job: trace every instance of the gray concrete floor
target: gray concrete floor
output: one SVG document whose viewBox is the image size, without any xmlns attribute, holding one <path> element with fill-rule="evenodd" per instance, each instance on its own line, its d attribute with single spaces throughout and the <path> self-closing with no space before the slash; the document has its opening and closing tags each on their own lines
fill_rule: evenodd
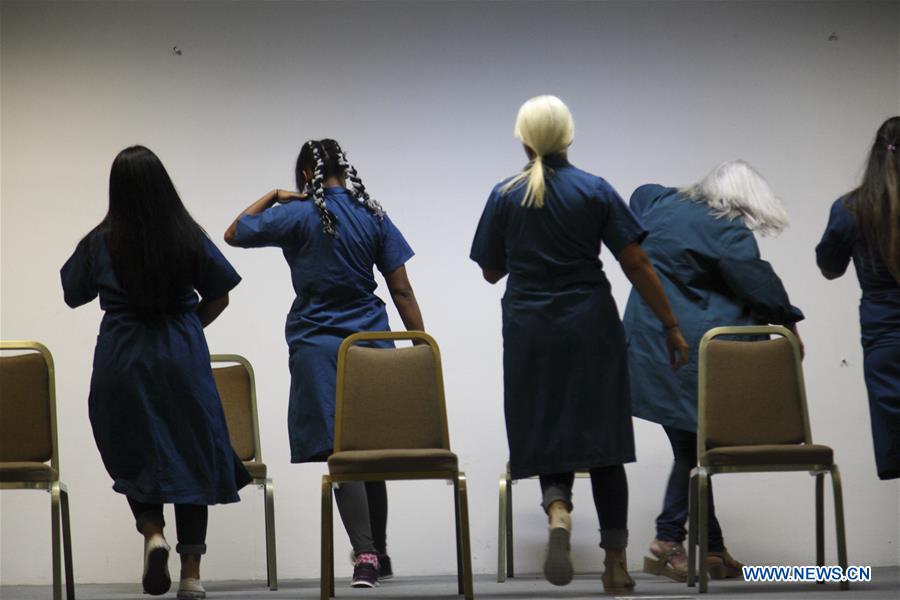
<svg viewBox="0 0 900 600">
<path fill-rule="evenodd" d="M 900 567 L 873 568 L 873 582 L 853 584 L 848 592 L 841 592 L 836 584 L 751 584 L 740 581 L 712 581 L 707 598 L 751 600 L 759 599 L 818 600 L 847 600 L 861 598 L 868 600 L 897 600 L 900 596 Z M 523 576 L 497 584 L 493 577 L 485 575 L 475 577 L 475 598 L 507 600 L 530 599 L 582 600 L 603 598 L 599 575 L 579 575 L 570 585 L 561 588 L 552 586 L 537 576 Z M 336 585 L 336 598 L 393 598 L 431 600 L 457 600 L 455 577 L 402 577 L 386 582 L 376 589 L 359 590 L 350 588 L 348 580 L 337 580 Z M 280 582 L 279 590 L 272 592 L 266 590 L 263 582 L 214 581 L 206 583 L 208 600 L 242 599 L 247 600 L 314 599 L 319 595 L 318 580 L 287 580 Z M 635 594 L 625 597 L 630 600 L 653 599 L 683 599 L 700 597 L 696 590 L 664 579 L 637 573 Z M 75 587 L 78 600 L 149 600 L 149 596 L 142 595 L 139 582 L 134 584 L 80 584 Z M 0 586 L 0 597 L 4 600 L 44 600 L 51 597 L 50 586 Z M 175 598 L 174 586 L 173 591 L 159 598 Z"/>
</svg>

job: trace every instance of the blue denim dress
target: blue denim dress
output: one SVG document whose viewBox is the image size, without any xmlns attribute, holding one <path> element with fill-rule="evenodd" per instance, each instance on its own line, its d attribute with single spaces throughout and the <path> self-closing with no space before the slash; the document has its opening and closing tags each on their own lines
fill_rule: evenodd
<svg viewBox="0 0 900 600">
<path fill-rule="evenodd" d="M 197 283 L 180 298 L 180 312 L 151 320 L 139 318 L 128 309 L 127 294 L 116 279 L 103 230 L 99 228 L 84 238 L 60 271 L 66 303 L 73 308 L 88 303 L 98 296 L 103 315 L 94 355 L 88 409 L 94 437 L 106 469 L 114 481 L 113 489 L 135 500 L 148 504 L 169 503 L 207 505 L 240 501 L 236 491 L 251 481 L 249 475 L 232 449 L 222 406 L 212 375 L 209 352 L 203 328 L 195 311 L 199 298 L 213 300 L 223 296 L 239 283 L 241 278 L 211 241 L 205 239 L 205 259 Z"/>
<path fill-rule="evenodd" d="M 509 273 L 502 304 L 504 360 L 504 400 L 511 473 L 514 478 L 560 473 L 635 461 L 623 327 L 599 255 L 602 242 L 617 256 L 625 246 L 642 240 L 646 232 L 611 185 L 603 179 L 579 169 L 558 155 L 544 158 L 547 168 L 545 205 L 541 208 L 523 208 L 524 187 L 518 187 L 504 194 L 499 183 L 490 194 L 475 235 L 469 257 L 482 267 Z"/>
<path fill-rule="evenodd" d="M 373 267 L 386 275 L 405 264 L 415 254 L 388 216 L 379 221 L 343 187 L 332 187 L 325 190 L 325 204 L 336 217 L 338 237 L 334 238 L 323 232 L 318 211 L 311 200 L 298 200 L 272 207 L 257 215 L 243 216 L 238 220 L 234 244 L 245 248 L 270 246 L 280 248 L 290 269 L 295 298 L 286 320 L 285 335 L 289 350 L 289 366 L 291 377 L 288 411 L 288 427 L 292 463 L 324 460 L 333 450 L 337 351 L 342 341 L 351 334 L 362 331 L 387 331 L 389 327 L 385 304 L 374 292 L 377 287 Z M 390 342 L 377 342 L 375 346 L 392 347 Z"/>
</svg>

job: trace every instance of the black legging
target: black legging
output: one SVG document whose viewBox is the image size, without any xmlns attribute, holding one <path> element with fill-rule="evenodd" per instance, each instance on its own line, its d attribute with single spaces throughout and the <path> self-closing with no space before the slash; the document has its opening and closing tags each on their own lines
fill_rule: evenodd
<svg viewBox="0 0 900 600">
<path fill-rule="evenodd" d="M 600 525 L 601 535 L 600 547 L 612 550 L 624 549 L 627 545 L 628 485 L 623 465 L 612 465 L 590 469 L 593 497 Z M 571 497 L 574 480 L 574 472 L 556 474 L 540 475 L 540 481 L 543 497 L 543 505 L 545 512 L 553 501 L 563 501 L 571 511 L 572 507 Z"/>
<path fill-rule="evenodd" d="M 380 481 L 372 482 L 343 482 L 335 490 L 335 497 L 340 515 L 351 542 L 355 554 L 371 552 L 386 554 L 387 495 L 385 482 Z"/>
<path fill-rule="evenodd" d="M 208 507 L 204 505 L 182 504 L 175 504 L 176 528 L 178 543 L 175 550 L 180 554 L 188 554 L 201 555 L 206 552 L 205 540 L 207 531 L 208 519 Z M 161 528 L 165 526 L 162 504 L 149 504 L 137 501 L 129 497 L 128 502 L 136 521 L 137 530 L 142 534 L 144 524 L 148 522 L 155 523 Z"/>
</svg>

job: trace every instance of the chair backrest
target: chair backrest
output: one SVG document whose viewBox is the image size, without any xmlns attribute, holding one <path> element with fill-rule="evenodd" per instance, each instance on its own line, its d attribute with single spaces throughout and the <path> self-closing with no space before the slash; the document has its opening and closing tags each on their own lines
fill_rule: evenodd
<svg viewBox="0 0 900 600">
<path fill-rule="evenodd" d="M 54 362 L 50 351 L 37 341 L 0 341 L 0 351 L 27 351 L 27 353 L 0 357 L 0 462 L 51 462 L 51 467 L 58 473 L 58 460 Z"/>
<path fill-rule="evenodd" d="M 211 358 L 213 375 L 223 408 L 233 449 L 242 461 L 251 461 L 262 462 L 261 449 L 259 439 L 259 431 L 254 372 L 248 360 L 240 355 L 226 354 L 213 354 Z M 230 364 L 230 366 L 215 366 L 218 364 Z"/>
<path fill-rule="evenodd" d="M 338 354 L 334 450 L 423 449 L 450 449 L 439 347 L 432 337 L 422 332 L 408 331 L 404 332 L 364 332 L 349 336 L 341 345 Z M 358 345 L 377 340 L 417 340 L 425 343 L 405 348 L 375 348 Z"/>
<path fill-rule="evenodd" d="M 799 344 L 791 332 L 780 326 L 717 327 L 706 333 L 700 343 L 698 383 L 698 457 L 712 447 L 811 443 Z M 775 339 L 716 339 L 725 336 L 755 336 L 776 335 Z"/>
</svg>

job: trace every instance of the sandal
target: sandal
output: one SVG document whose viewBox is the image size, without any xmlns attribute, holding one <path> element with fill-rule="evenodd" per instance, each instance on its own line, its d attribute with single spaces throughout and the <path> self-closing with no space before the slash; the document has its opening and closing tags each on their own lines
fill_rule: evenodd
<svg viewBox="0 0 900 600">
<path fill-rule="evenodd" d="M 663 576 L 678 582 L 687 582 L 687 557 L 682 543 L 664 541 L 656 539 L 650 545 L 651 556 L 644 556 L 643 572 L 655 575 Z"/>
</svg>

